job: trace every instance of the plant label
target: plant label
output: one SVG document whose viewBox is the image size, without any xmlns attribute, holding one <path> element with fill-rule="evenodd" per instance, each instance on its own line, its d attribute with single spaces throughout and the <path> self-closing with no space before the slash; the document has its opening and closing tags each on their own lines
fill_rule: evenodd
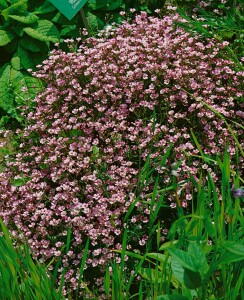
<svg viewBox="0 0 244 300">
<path fill-rule="evenodd" d="M 69 20 L 71 20 L 85 4 L 88 0 L 48 0 L 68 19 Z"/>
</svg>

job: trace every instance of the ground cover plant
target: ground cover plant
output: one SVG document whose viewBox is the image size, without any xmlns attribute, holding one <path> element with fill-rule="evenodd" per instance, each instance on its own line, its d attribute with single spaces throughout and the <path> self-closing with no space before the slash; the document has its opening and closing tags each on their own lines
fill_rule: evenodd
<svg viewBox="0 0 244 300">
<path fill-rule="evenodd" d="M 67 53 L 56 49 L 34 75 L 47 83 L 47 89 L 35 98 L 36 107 L 28 112 L 26 129 L 17 131 L 20 143 L 16 154 L 5 158 L 5 168 L 1 173 L 1 195 L 0 214 L 14 236 L 21 238 L 15 225 L 23 232 L 36 256 L 48 263 L 61 257 L 62 266 L 58 271 L 62 282 L 62 267 L 67 270 L 64 276 L 66 285 L 63 290 L 64 294 L 81 287 L 85 292 L 89 281 L 97 279 L 96 286 L 103 288 L 101 279 L 107 262 L 114 258 L 118 263 L 120 259 L 113 250 L 124 249 L 122 237 L 126 220 L 135 236 L 126 244 L 127 249 L 143 247 L 151 238 L 148 226 L 155 233 L 158 225 L 161 230 L 166 229 L 161 208 L 162 202 L 173 208 L 188 207 L 193 197 L 192 177 L 196 182 L 201 178 L 204 185 L 208 172 L 216 186 L 216 197 L 221 199 L 220 173 L 211 155 L 223 154 L 227 142 L 232 168 L 238 150 L 240 154 L 239 164 L 243 164 L 243 127 L 240 122 L 243 117 L 243 72 L 235 69 L 234 63 L 221 57 L 227 45 L 216 40 L 192 36 L 173 23 L 179 20 L 179 16 L 167 16 L 161 20 L 142 13 L 131 23 L 125 22 L 117 28 L 103 32 L 96 38 L 88 38 L 77 51 Z M 98 278 L 89 278 L 89 271 L 84 278 L 80 283 L 79 276 L 80 264 L 86 249 L 86 240 L 90 243 L 85 268 L 97 270 Z M 68 252 L 65 245 L 68 236 L 70 240 Z M 73 231 L 69 237 L 69 227 Z M 163 199 L 156 195 L 162 193 Z M 203 168 L 202 176 L 198 173 Z"/>
<path fill-rule="evenodd" d="M 91 0 L 86 3 L 83 16 L 79 13 L 70 21 L 63 16 L 49 1 L 37 0 L 39 1 L 25 0 L 16 1 L 14 0 L 2 0 L 0 4 L 0 50 L 1 54 L 0 59 L 0 128 L 16 128 L 25 125 L 25 119 L 21 114 L 20 106 L 24 105 L 31 105 L 34 97 L 43 87 L 42 82 L 30 74 L 29 69 L 33 69 L 44 60 L 57 42 L 62 43 L 65 39 L 72 38 L 76 38 L 81 36 L 81 28 L 87 27 L 90 35 L 94 35 L 106 26 L 114 22 L 118 23 L 122 21 L 123 17 L 119 14 L 119 10 L 129 10 L 129 7 L 134 7 L 135 10 L 146 10 L 151 13 L 150 9 L 161 7 L 164 5 L 164 1 L 144 1 L 132 1 L 128 0 L 108 1 Z M 24 86 L 26 92 L 21 91 Z"/>
</svg>

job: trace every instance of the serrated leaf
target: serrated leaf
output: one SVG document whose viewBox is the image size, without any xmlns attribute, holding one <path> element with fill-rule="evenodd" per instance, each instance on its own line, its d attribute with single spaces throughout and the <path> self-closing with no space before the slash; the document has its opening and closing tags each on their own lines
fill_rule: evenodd
<svg viewBox="0 0 244 300">
<path fill-rule="evenodd" d="M 35 14 L 32 13 L 30 13 L 24 16 L 18 15 L 9 15 L 9 19 L 10 18 L 24 24 L 31 24 L 37 22 L 39 20 L 39 16 L 38 18 Z"/>
<path fill-rule="evenodd" d="M 38 40 L 45 42 L 52 42 L 54 43 L 59 42 L 59 32 L 57 28 L 53 25 L 53 23 L 47 20 L 42 20 L 38 21 L 36 26 L 24 28 L 24 31 L 31 37 Z"/>
<path fill-rule="evenodd" d="M 20 59 L 17 55 L 15 58 L 14 56 L 11 60 L 11 64 L 12 68 L 16 70 L 20 70 L 21 66 L 20 63 Z"/>
<path fill-rule="evenodd" d="M 4 46 L 11 42 L 14 39 L 14 35 L 10 32 L 4 30 L 0 30 L 0 46 Z"/>
<path fill-rule="evenodd" d="M 7 21 L 9 19 L 9 15 L 24 15 L 26 13 L 27 9 L 27 1 L 25 0 L 21 1 L 17 1 L 19 2 L 13 4 L 7 8 L 2 11 L 1 14 L 5 19 Z"/>
</svg>

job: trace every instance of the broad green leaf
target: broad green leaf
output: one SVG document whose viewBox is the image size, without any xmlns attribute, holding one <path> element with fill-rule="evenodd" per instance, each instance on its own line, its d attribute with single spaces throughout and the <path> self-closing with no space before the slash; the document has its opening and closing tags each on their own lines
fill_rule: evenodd
<svg viewBox="0 0 244 300">
<path fill-rule="evenodd" d="M 13 99 L 14 99 L 10 81 L 11 70 L 11 66 L 10 65 L 6 65 L 2 70 L 1 68 L 2 74 L 0 78 L 0 106 L 3 110 L 8 111 L 13 105 Z"/>
<path fill-rule="evenodd" d="M 180 262 L 182 266 L 183 267 L 188 269 L 194 272 L 197 272 L 201 266 L 200 263 L 197 258 L 185 251 L 177 249 L 178 248 L 170 248 L 172 249 L 167 249 L 171 255 L 172 256 L 172 260 L 176 260 Z"/>
<path fill-rule="evenodd" d="M 9 18 L 13 19 L 21 23 L 27 24 L 31 24 L 37 22 L 39 20 L 39 16 L 38 18 L 35 14 L 32 13 L 30 13 L 24 16 L 18 15 L 9 15 Z"/>
<path fill-rule="evenodd" d="M 88 24 L 92 31 L 97 32 L 99 30 L 104 28 L 105 24 L 105 22 L 96 15 L 89 12 L 87 14 L 87 18 Z"/>
<path fill-rule="evenodd" d="M 15 58 L 14 56 L 11 60 L 11 64 L 12 68 L 19 71 L 21 67 L 20 63 L 20 59 L 17 55 Z"/>
<path fill-rule="evenodd" d="M 220 261 L 227 264 L 232 262 L 236 262 L 244 260 L 244 246 L 243 244 L 229 241 L 227 241 L 222 244 L 221 249 L 222 249 L 221 254 Z"/>
<path fill-rule="evenodd" d="M 158 300 L 190 300 L 186 297 L 181 295 L 160 295 L 162 296 L 158 296 L 157 299 Z"/>
<path fill-rule="evenodd" d="M 43 55 L 40 53 L 34 53 L 29 51 L 25 49 L 19 45 L 17 53 L 20 58 L 21 62 L 21 65 L 27 70 L 31 68 L 31 69 L 35 69 L 36 65 L 40 64 L 43 60 L 45 57 L 45 55 Z"/>
<path fill-rule="evenodd" d="M 37 22 L 37 25 L 32 28 L 30 27 L 24 28 L 24 30 L 26 33 L 27 34 L 33 38 L 44 42 L 52 42 L 54 43 L 59 42 L 59 32 L 57 28 L 53 25 L 53 23 L 47 20 L 41 20 Z"/>
<path fill-rule="evenodd" d="M 171 265 L 172 271 L 177 280 L 182 284 L 184 284 L 184 269 L 180 263 L 180 262 L 174 259 L 171 260 Z"/>
<path fill-rule="evenodd" d="M 3 10 L 7 8 L 8 6 L 8 4 L 6 0 L 1 0 L 0 3 L 0 10 Z"/>
<path fill-rule="evenodd" d="M 9 15 L 25 15 L 27 11 L 27 0 L 19 0 L 18 2 L 14 3 L 10 6 L 2 11 L 1 14 L 7 22 L 8 18 L 9 20 Z"/>
<path fill-rule="evenodd" d="M 4 46 L 11 42 L 14 39 L 14 35 L 10 32 L 4 30 L 0 30 L 0 46 Z"/>
<path fill-rule="evenodd" d="M 229 241 L 231 242 L 226 241 L 223 245 L 224 248 L 230 252 L 238 256 L 240 256 L 244 257 L 244 245 L 240 243 L 233 242 Z"/>
<path fill-rule="evenodd" d="M 25 49 L 26 50 L 28 50 L 34 52 L 39 52 L 40 50 L 39 46 L 36 44 L 38 44 L 37 41 L 26 35 L 20 40 L 19 45 Z"/>
<path fill-rule="evenodd" d="M 184 285 L 189 289 L 195 289 L 201 286 L 202 284 L 201 276 L 199 272 L 194 272 L 190 270 L 184 268 Z"/>
<path fill-rule="evenodd" d="M 190 242 L 188 248 L 188 253 L 192 255 L 192 256 L 197 258 L 198 262 L 198 263 L 200 266 L 199 270 L 202 274 L 206 274 L 208 272 L 209 268 L 207 261 L 207 259 L 205 255 L 199 245 L 195 242 Z"/>
</svg>

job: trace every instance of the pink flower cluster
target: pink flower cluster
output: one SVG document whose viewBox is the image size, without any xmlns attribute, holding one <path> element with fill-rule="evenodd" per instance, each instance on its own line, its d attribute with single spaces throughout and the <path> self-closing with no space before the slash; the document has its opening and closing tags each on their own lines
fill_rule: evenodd
<svg viewBox="0 0 244 300">
<path fill-rule="evenodd" d="M 243 96 L 243 82 L 244 72 L 236 71 L 232 62 L 220 57 L 220 51 L 224 51 L 225 45 L 212 40 L 190 35 L 174 24 L 179 18 L 178 16 L 159 18 L 147 16 L 143 11 L 132 23 L 125 22 L 117 28 L 101 33 L 97 38 L 88 38 L 76 52 L 66 53 L 59 49 L 54 51 L 34 75 L 47 83 L 47 88 L 35 98 L 36 108 L 28 113 L 28 124 L 24 130 L 19 133 L 21 141 L 17 154 L 6 159 L 6 168 L 0 174 L 0 215 L 9 226 L 15 223 L 27 238 L 30 245 L 38 257 L 42 257 L 47 261 L 54 257 L 62 256 L 63 266 L 69 269 L 66 279 L 72 289 L 76 289 L 78 282 L 78 269 L 82 256 L 86 239 L 90 237 L 91 243 L 87 267 L 101 266 L 113 256 L 112 249 L 121 247 L 121 233 L 124 227 L 123 217 L 136 196 L 135 191 L 138 184 L 138 174 L 146 159 L 150 157 L 152 165 L 160 176 L 160 189 L 169 186 L 172 174 L 177 175 L 180 181 L 189 177 L 189 173 L 197 177 L 202 162 L 190 132 L 191 128 L 206 155 L 222 154 L 227 141 L 231 155 L 235 155 L 236 147 L 235 142 L 222 118 L 216 115 L 213 110 L 235 123 L 230 123 L 236 137 L 240 139 L 244 131 L 237 124 L 243 117 L 243 105 L 238 99 Z M 148 221 L 150 198 L 147 205 L 138 202 L 131 216 L 132 223 L 145 225 Z M 190 186 L 183 186 L 181 192 L 182 206 L 187 206 L 187 202 L 192 200 Z M 174 147 L 165 165 L 160 164 L 161 158 L 172 143 Z M 72 236 L 69 252 L 65 254 L 65 246 L 68 230 L 71 226 Z M 174 164 L 181 160 L 180 168 L 173 171 L 166 165 Z M 207 170 L 217 179 L 214 167 L 206 165 Z M 147 236 L 138 237 L 139 245 L 144 246 Z M 144 194 L 149 187 L 145 187 L 140 193 Z M 174 204 L 173 196 L 168 199 Z"/>
</svg>

